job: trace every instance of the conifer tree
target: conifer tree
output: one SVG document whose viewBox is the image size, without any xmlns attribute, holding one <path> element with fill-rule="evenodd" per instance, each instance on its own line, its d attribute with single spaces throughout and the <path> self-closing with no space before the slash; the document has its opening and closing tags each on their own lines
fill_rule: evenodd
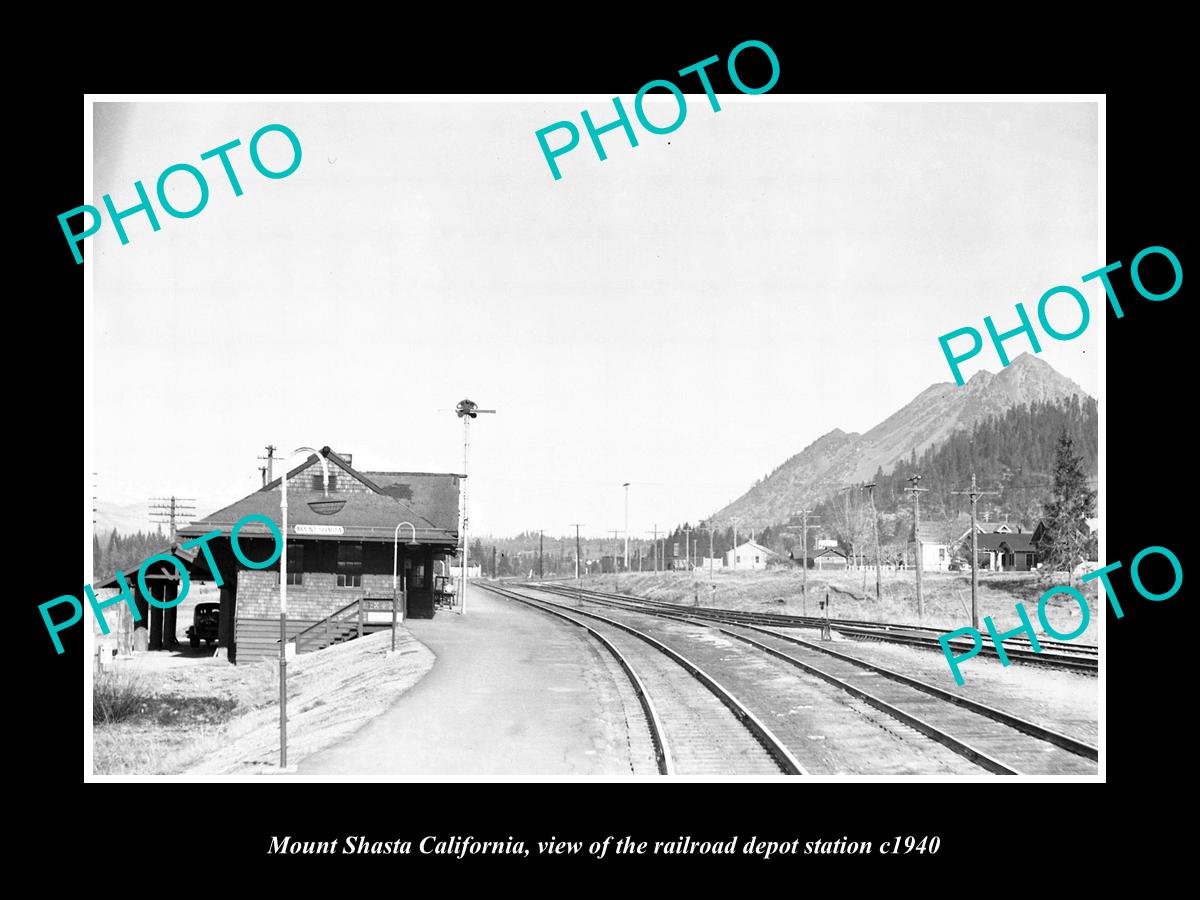
<svg viewBox="0 0 1200 900">
<path fill-rule="evenodd" d="M 1044 503 L 1047 525 L 1044 538 L 1039 545 L 1039 554 L 1049 570 L 1071 570 L 1082 561 L 1096 558 L 1096 538 L 1090 531 L 1085 520 L 1095 515 L 1096 493 L 1090 489 L 1082 458 L 1075 453 L 1073 440 L 1065 428 L 1061 434 L 1057 445 L 1051 494 Z"/>
</svg>

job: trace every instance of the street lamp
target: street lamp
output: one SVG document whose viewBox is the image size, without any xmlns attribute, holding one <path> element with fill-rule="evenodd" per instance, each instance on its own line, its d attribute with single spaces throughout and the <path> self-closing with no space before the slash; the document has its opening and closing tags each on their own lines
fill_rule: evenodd
<svg viewBox="0 0 1200 900">
<path fill-rule="evenodd" d="M 405 520 L 397 525 L 394 532 L 393 584 L 392 625 L 392 651 L 395 652 L 396 624 L 397 582 L 398 552 L 398 535 L 401 527 L 408 526 L 412 531 L 412 539 L 405 545 L 411 547 L 418 547 L 415 526 Z M 405 575 L 404 588 L 404 604 L 401 610 L 400 619 L 402 623 L 405 617 L 407 600 L 407 575 Z"/>
<path fill-rule="evenodd" d="M 318 515 L 334 515 L 345 506 L 345 499 L 330 498 L 328 489 L 329 469 L 326 458 L 331 451 L 326 445 L 320 451 L 307 447 L 296 448 L 286 459 L 281 480 L 281 511 L 283 546 L 280 567 L 280 649 L 279 653 L 280 671 L 280 769 L 287 768 L 286 699 L 287 595 L 287 565 L 288 511 L 287 488 L 288 466 L 292 458 L 301 453 L 317 457 L 323 472 L 323 495 L 320 499 L 308 501 L 309 507 Z"/>
</svg>

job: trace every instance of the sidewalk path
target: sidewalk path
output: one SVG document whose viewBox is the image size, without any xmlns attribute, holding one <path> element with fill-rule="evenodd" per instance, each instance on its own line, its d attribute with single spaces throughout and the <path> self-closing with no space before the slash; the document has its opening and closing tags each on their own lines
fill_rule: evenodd
<svg viewBox="0 0 1200 900">
<path fill-rule="evenodd" d="M 641 714 L 619 668 L 581 629 L 513 601 L 498 598 L 483 590 L 470 590 L 466 617 L 442 609 L 432 620 L 411 620 L 408 625 L 415 637 L 437 654 L 433 669 L 390 708 L 346 740 L 299 763 L 298 774 L 557 775 L 632 774 L 636 756 L 638 773 L 648 771 L 639 751 L 631 751 L 625 705 L 632 704 L 631 717 Z M 646 728 L 640 719 L 633 719 L 635 730 Z"/>
</svg>

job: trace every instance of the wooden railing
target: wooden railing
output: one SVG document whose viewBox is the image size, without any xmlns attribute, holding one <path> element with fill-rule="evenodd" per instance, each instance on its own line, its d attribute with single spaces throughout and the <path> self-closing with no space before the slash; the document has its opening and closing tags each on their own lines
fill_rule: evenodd
<svg viewBox="0 0 1200 900">
<path fill-rule="evenodd" d="M 297 653 L 311 652 L 360 637 L 366 632 L 389 627 L 394 624 L 403 600 L 403 593 L 400 598 L 362 598 L 352 601 L 323 619 L 297 633 L 294 638 Z M 380 611 L 391 613 L 388 623 L 370 622 L 367 613 Z"/>
</svg>

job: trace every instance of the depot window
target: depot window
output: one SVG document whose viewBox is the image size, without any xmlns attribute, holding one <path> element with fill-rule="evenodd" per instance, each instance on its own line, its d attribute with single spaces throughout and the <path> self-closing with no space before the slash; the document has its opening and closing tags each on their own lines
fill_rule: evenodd
<svg viewBox="0 0 1200 900">
<path fill-rule="evenodd" d="M 287 575 L 287 585 L 302 585 L 304 572 L 304 544 L 293 542 L 288 542 Z"/>
<path fill-rule="evenodd" d="M 338 587 L 361 587 L 363 563 L 363 547 L 361 543 L 349 543 L 343 542 L 338 544 L 336 570 Z"/>
</svg>

